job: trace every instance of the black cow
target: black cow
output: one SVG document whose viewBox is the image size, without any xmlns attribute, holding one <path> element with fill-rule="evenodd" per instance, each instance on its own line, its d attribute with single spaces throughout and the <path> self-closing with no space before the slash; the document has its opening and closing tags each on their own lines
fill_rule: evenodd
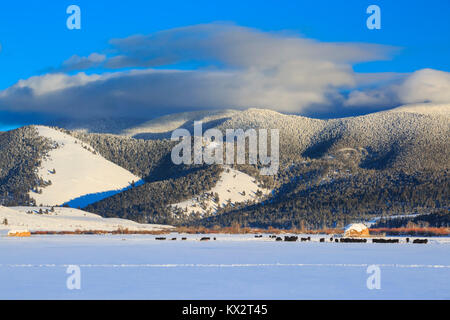
<svg viewBox="0 0 450 320">
<path fill-rule="evenodd" d="M 413 242 L 415 244 L 427 244 L 428 240 L 429 239 L 414 239 Z"/>
<path fill-rule="evenodd" d="M 372 239 L 372 243 L 399 243 L 399 239 Z"/>
<path fill-rule="evenodd" d="M 340 242 L 349 243 L 366 243 L 367 241 L 367 239 L 350 238 L 342 238 L 341 237 Z"/>
</svg>

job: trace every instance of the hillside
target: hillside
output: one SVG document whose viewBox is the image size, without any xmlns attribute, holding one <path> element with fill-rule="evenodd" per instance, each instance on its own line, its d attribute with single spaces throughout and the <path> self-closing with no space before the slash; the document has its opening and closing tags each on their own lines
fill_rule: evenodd
<svg viewBox="0 0 450 320">
<path fill-rule="evenodd" d="M 184 175 L 168 178 L 163 180 L 148 182 L 144 184 L 117 194 L 83 208 L 87 211 L 97 213 L 105 217 L 117 217 L 129 219 L 142 223 L 175 224 L 198 219 L 197 215 L 187 215 L 183 214 L 177 215 L 177 212 L 172 209 L 170 205 L 178 203 L 202 194 L 212 189 L 220 178 L 222 167 L 213 165 L 215 166 L 209 166 L 193 167 L 185 170 Z"/>
<path fill-rule="evenodd" d="M 131 231 L 141 231 L 145 230 L 152 231 L 168 229 L 170 226 L 159 225 L 139 224 L 129 220 L 114 218 L 103 218 L 98 215 L 76 209 L 57 207 L 53 208 L 47 207 L 12 207 L 8 208 L 0 206 L 0 230 L 26 229 L 32 231 L 77 231 L 75 230 L 86 231 L 98 230 L 107 231 L 114 231 L 120 229 L 127 229 Z"/>
<path fill-rule="evenodd" d="M 424 113 L 399 111 L 379 112 L 364 116 L 326 120 L 311 119 L 298 116 L 283 115 L 273 111 L 250 109 L 240 113 L 223 122 L 218 128 L 223 130 L 234 128 L 275 128 L 280 130 L 280 151 L 281 163 L 285 168 L 293 162 L 315 159 L 324 159 L 330 156 L 337 157 L 349 151 L 361 161 L 355 163 L 363 168 L 372 168 L 377 169 L 397 167 L 412 171 L 426 169 L 448 169 L 448 140 L 450 133 L 450 105 L 445 105 L 445 113 L 442 106 L 439 113 Z"/>
<path fill-rule="evenodd" d="M 46 138 L 52 142 L 52 148 L 43 158 L 37 174 L 43 181 L 40 187 L 30 191 L 29 196 L 35 200 L 37 204 L 41 204 L 49 206 L 61 205 L 72 200 L 74 206 L 85 206 L 91 202 L 95 202 L 103 198 L 130 186 L 133 182 L 139 184 L 141 179 L 137 176 L 109 161 L 104 158 L 88 145 L 84 144 L 79 140 L 72 137 L 60 131 L 48 127 L 40 126 L 36 126 L 39 136 Z M 88 195 L 92 195 L 87 199 Z"/>
<path fill-rule="evenodd" d="M 123 169 L 104 185 L 97 185 L 96 190 L 106 189 L 103 197 L 82 205 L 86 210 L 107 217 L 127 218 L 143 223 L 203 225 L 207 226 L 239 224 L 264 227 L 273 226 L 281 227 L 304 226 L 314 228 L 345 225 L 350 221 L 393 215 L 428 213 L 438 210 L 447 210 L 450 205 L 450 182 L 449 177 L 450 105 L 421 105 L 401 106 L 392 110 L 355 117 L 325 120 L 282 114 L 271 110 L 249 109 L 244 111 L 202 112 L 176 114 L 152 120 L 128 131 L 126 136 L 54 130 L 75 143 L 64 142 L 64 146 L 81 150 L 91 168 L 111 166 L 107 171 Z M 213 165 L 173 165 L 170 156 L 175 142 L 166 139 L 174 129 L 181 127 L 193 131 L 193 120 L 203 120 L 203 130 L 214 128 L 224 131 L 228 129 L 280 129 L 280 168 L 276 176 L 259 176 L 259 168 L 251 165 L 233 165 L 229 168 Z M 29 174 L 37 183 L 26 182 L 27 192 L 45 184 L 49 180 L 60 185 L 61 180 L 81 181 L 80 186 L 93 176 L 102 175 L 102 170 L 86 171 L 75 169 L 82 174 L 53 181 L 53 176 L 59 175 L 59 168 L 53 175 L 54 157 L 45 156 L 65 149 L 54 149 L 55 134 L 38 134 L 31 128 L 23 128 L 13 133 L 0 134 L 0 143 L 11 148 L 12 140 L 21 145 L 18 134 L 27 132 L 29 142 L 36 151 L 18 158 L 22 164 L 32 162 L 34 169 Z M 24 187 L 12 181 L 21 181 L 24 173 L 17 173 L 15 180 L 13 174 L 9 174 L 8 189 Z M 126 187 L 132 179 L 136 181 L 142 176 L 142 185 L 112 193 L 108 191 Z M 258 190 L 267 195 L 255 199 L 254 195 Z M 22 195 L 15 203 L 28 204 L 18 200 L 28 198 Z M 219 195 L 221 206 L 215 201 L 215 194 Z M 56 190 L 48 186 L 42 191 Z M 70 164 L 69 168 L 75 168 L 77 164 Z M 96 181 L 106 181 L 99 176 Z"/>
<path fill-rule="evenodd" d="M 280 149 L 281 163 L 285 168 L 296 162 L 311 159 L 345 156 L 358 157 L 357 165 L 368 169 L 399 168 L 410 171 L 429 169 L 448 169 L 448 139 L 450 135 L 450 105 L 421 104 L 404 106 L 387 111 L 374 113 L 363 116 L 325 120 L 313 119 L 300 116 L 282 114 L 271 110 L 253 109 L 242 111 L 228 111 L 212 113 L 196 112 L 171 115 L 152 120 L 148 124 L 129 129 L 127 134 L 138 133 L 138 137 L 155 141 L 161 138 L 169 138 L 172 130 L 183 127 L 193 133 L 193 121 L 203 121 L 203 130 L 210 128 L 217 128 L 222 130 L 239 128 L 244 129 L 280 129 Z M 422 157 L 418 162 L 417 156 Z"/>
<path fill-rule="evenodd" d="M 404 105 L 390 110 L 387 112 L 408 112 L 421 114 L 438 115 L 444 115 L 448 116 L 449 114 L 449 105 L 447 104 L 437 104 L 424 103 L 420 104 L 416 104 Z"/>
<path fill-rule="evenodd" d="M 238 113 L 240 111 L 230 110 L 223 110 L 218 111 L 209 111 L 187 112 L 174 114 L 161 117 L 154 119 L 123 131 L 124 135 L 140 139 L 169 139 L 173 130 L 183 127 L 192 125 L 193 121 L 201 120 L 205 123 L 217 124 Z"/>
<path fill-rule="evenodd" d="M 37 129 L 33 127 L 25 127 L 5 132 L 0 132 L 0 205 L 31 205 L 35 204 L 34 200 L 29 197 L 29 191 L 39 186 L 42 182 L 36 173 L 43 157 L 51 149 L 51 145 L 50 141 L 38 135 Z"/>
<path fill-rule="evenodd" d="M 233 207 L 238 203 L 246 203 L 259 202 L 262 198 L 270 193 L 269 189 L 259 187 L 256 180 L 249 175 L 237 170 L 227 167 L 225 167 L 221 174 L 219 179 L 214 187 L 208 190 L 203 193 L 192 198 L 178 203 L 171 204 L 173 211 L 178 213 L 178 215 L 182 214 L 187 215 L 196 214 L 202 217 L 217 213 L 219 208 Z"/>
</svg>

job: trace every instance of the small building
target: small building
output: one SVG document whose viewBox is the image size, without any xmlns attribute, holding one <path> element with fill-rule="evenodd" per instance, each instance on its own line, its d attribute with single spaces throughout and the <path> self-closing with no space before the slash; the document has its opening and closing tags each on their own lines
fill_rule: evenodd
<svg viewBox="0 0 450 320">
<path fill-rule="evenodd" d="M 11 230 L 8 232 L 8 236 L 15 237 L 27 237 L 31 236 L 31 234 L 29 230 Z"/>
<path fill-rule="evenodd" d="M 366 237 L 370 235 L 368 227 L 365 224 L 361 223 L 355 223 L 347 225 L 344 229 L 344 237 Z"/>
</svg>

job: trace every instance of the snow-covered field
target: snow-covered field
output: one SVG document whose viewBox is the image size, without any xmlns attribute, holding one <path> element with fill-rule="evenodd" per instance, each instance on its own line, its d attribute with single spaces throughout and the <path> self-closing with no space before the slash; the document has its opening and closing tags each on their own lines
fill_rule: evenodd
<svg viewBox="0 0 450 320">
<path fill-rule="evenodd" d="M 198 241 L 202 235 L 189 235 L 187 241 L 180 241 L 182 235 L 169 235 L 168 238 L 177 237 L 176 241 L 157 241 L 154 236 L 33 236 L 29 238 L 15 238 L 0 236 L 0 299 L 243 299 L 450 299 L 450 238 L 434 239 L 426 245 L 410 244 L 397 244 L 319 243 L 316 236 L 313 242 L 277 242 L 267 237 L 256 239 L 251 235 L 207 235 L 217 237 L 217 241 Z M 72 275 L 66 273 L 68 265 L 77 265 L 80 269 L 81 289 L 67 290 L 66 281 Z M 381 289 L 368 290 L 366 283 L 369 276 L 367 270 L 369 265 L 379 265 Z"/>
</svg>

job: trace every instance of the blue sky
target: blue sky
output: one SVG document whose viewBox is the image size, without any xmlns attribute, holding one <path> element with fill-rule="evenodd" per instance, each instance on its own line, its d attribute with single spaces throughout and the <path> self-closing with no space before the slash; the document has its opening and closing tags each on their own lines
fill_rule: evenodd
<svg viewBox="0 0 450 320">
<path fill-rule="evenodd" d="M 355 0 L 341 1 L 247 1 L 243 0 L 213 1 L 105 1 L 101 0 L 77 1 L 3 1 L 0 5 L 0 42 L 2 49 L 0 53 L 0 90 L 13 86 L 18 80 L 44 74 L 51 68 L 57 67 L 73 55 L 86 56 L 94 52 L 108 53 L 110 40 L 140 34 L 145 35 L 164 30 L 219 21 L 231 22 L 239 26 L 252 28 L 265 32 L 279 32 L 325 42 L 359 42 L 395 46 L 399 48 L 389 59 L 368 61 L 352 64 L 353 71 L 360 73 L 377 73 L 382 72 L 409 73 L 426 68 L 449 72 L 450 43 L 449 39 L 450 25 L 450 1 L 442 0 L 412 1 L 382 1 L 378 0 L 368 1 Z M 80 6 L 82 14 L 82 30 L 68 30 L 66 26 L 66 7 L 72 3 Z M 381 9 L 382 30 L 367 30 L 366 25 L 367 15 L 365 11 L 370 4 L 377 4 Z M 88 74 L 105 72 L 101 67 L 83 71 Z M 183 61 L 176 67 L 183 69 Z M 69 74 L 78 73 L 76 69 Z"/>
</svg>

